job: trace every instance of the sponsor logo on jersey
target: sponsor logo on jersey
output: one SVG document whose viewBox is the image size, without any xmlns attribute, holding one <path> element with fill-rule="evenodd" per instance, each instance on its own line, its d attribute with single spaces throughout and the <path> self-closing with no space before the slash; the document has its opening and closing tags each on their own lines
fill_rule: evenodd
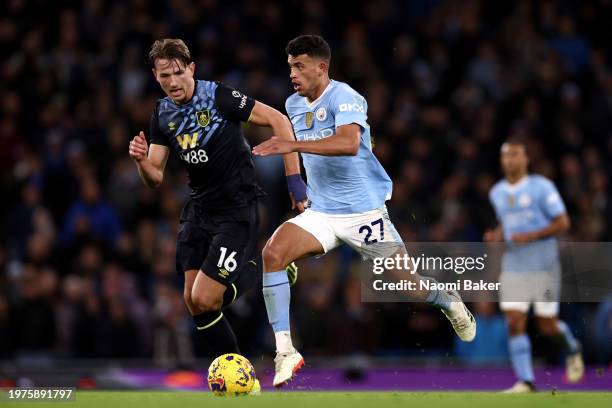
<svg viewBox="0 0 612 408">
<path fill-rule="evenodd" d="M 222 278 L 226 279 L 229 275 L 229 272 L 225 269 L 220 267 L 218 275 Z"/>
<path fill-rule="evenodd" d="M 325 108 L 324 107 L 320 107 L 316 112 L 315 117 L 316 115 L 317 120 L 322 121 L 324 121 L 327 117 L 327 112 Z"/>
<path fill-rule="evenodd" d="M 175 122 L 169 122 L 168 125 L 169 130 L 173 131 L 175 130 L 176 126 Z"/>
<path fill-rule="evenodd" d="M 305 122 L 306 126 L 308 129 L 312 127 L 313 123 L 313 120 L 314 116 L 313 112 L 306 112 L 305 118 Z"/>
<path fill-rule="evenodd" d="M 236 98 L 241 98 L 238 108 L 241 109 L 243 109 L 246 105 L 247 100 L 247 96 L 245 95 L 243 95 L 239 92 L 235 90 L 233 91 L 232 92 L 232 96 Z"/>
<path fill-rule="evenodd" d="M 178 143 L 181 147 L 184 150 L 196 147 L 199 136 L 199 132 L 194 132 L 193 134 L 189 134 L 177 135 L 176 138 Z"/>
<path fill-rule="evenodd" d="M 296 136 L 298 140 L 308 141 L 317 140 L 323 139 L 334 135 L 333 129 L 329 128 L 324 129 L 314 132 L 297 132 Z"/>
<path fill-rule="evenodd" d="M 202 127 L 206 127 L 210 122 L 210 114 L 209 110 L 204 110 L 202 111 L 197 111 L 196 114 L 198 124 Z"/>
<path fill-rule="evenodd" d="M 356 112 L 365 113 L 365 111 L 362 105 L 355 103 L 344 103 L 339 105 L 339 108 L 340 112 Z"/>
</svg>

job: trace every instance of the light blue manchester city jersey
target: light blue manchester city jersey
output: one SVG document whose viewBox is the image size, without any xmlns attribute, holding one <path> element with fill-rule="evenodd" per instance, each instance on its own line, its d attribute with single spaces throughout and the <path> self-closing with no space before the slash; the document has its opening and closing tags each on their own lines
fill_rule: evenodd
<svg viewBox="0 0 612 408">
<path fill-rule="evenodd" d="M 311 103 L 296 93 L 290 96 L 286 102 L 286 110 L 292 124 L 297 140 L 304 141 L 323 139 L 334 135 L 339 126 L 355 123 L 361 127 L 361 139 L 357 156 L 325 156 L 310 154 L 302 154 L 308 185 L 307 195 L 311 202 L 312 210 L 332 214 L 352 214 L 366 212 L 383 206 L 386 200 L 391 197 L 392 182 L 384 169 L 372 152 L 370 130 L 367 120 L 367 101 L 347 84 L 332 80 L 320 97 Z"/>
<path fill-rule="evenodd" d="M 555 237 L 548 238 L 519 245 L 512 242 L 511 236 L 516 233 L 532 232 L 544 228 L 556 217 L 566 212 L 564 204 L 554 184 L 546 178 L 538 175 L 530 175 L 513 185 L 509 184 L 506 180 L 500 181 L 494 185 L 489 194 L 490 200 L 495 210 L 496 215 L 503 228 L 504 240 L 510 244 L 502 259 L 502 271 L 513 272 L 548 272 L 553 271 L 559 267 L 559 257 L 557 241 Z"/>
</svg>

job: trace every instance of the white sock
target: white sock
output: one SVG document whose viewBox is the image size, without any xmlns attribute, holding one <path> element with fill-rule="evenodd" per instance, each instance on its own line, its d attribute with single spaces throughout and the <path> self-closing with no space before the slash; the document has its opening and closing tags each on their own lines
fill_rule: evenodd
<svg viewBox="0 0 612 408">
<path fill-rule="evenodd" d="M 291 338 L 290 331 L 279 331 L 275 333 L 276 345 L 276 350 L 280 353 L 286 353 L 294 351 L 294 349 Z"/>
</svg>

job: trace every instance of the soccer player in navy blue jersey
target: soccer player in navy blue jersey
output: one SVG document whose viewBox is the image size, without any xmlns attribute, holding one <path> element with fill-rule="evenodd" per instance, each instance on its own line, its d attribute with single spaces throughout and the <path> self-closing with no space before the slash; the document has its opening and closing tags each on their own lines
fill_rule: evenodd
<svg viewBox="0 0 612 408">
<path fill-rule="evenodd" d="M 255 261 L 259 221 L 256 201 L 264 194 L 257 184 L 250 148 L 243 134 L 241 123 L 247 122 L 272 128 L 276 136 L 289 140 L 294 140 L 290 121 L 278 111 L 244 94 L 221 83 L 194 79 L 195 65 L 186 44 L 181 39 L 161 39 L 153 44 L 149 54 L 154 76 L 167 96 L 158 101 L 151 119 L 148 138 L 142 131 L 130 141 L 129 153 L 136 165 L 143 183 L 150 187 L 158 187 L 163 181 L 165 165 L 171 151 L 178 155 L 188 173 L 191 196 L 181 212 L 177 246 L 177 271 L 185 276 L 184 299 L 198 330 L 213 356 L 239 351 L 237 340 L 222 310 L 255 283 L 260 272 Z M 300 175 L 299 159 L 297 153 L 283 155 L 293 208 L 303 212 L 306 196 L 306 187 Z"/>
</svg>

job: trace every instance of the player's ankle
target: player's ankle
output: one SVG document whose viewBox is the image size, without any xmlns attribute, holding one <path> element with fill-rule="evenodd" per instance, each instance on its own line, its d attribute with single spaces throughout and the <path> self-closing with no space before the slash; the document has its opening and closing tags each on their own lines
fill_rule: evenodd
<svg viewBox="0 0 612 408">
<path fill-rule="evenodd" d="M 291 338 L 290 331 L 275 331 L 276 348 L 277 352 L 282 354 L 287 353 L 294 352 L 295 350 L 294 346 L 293 346 Z"/>
</svg>

